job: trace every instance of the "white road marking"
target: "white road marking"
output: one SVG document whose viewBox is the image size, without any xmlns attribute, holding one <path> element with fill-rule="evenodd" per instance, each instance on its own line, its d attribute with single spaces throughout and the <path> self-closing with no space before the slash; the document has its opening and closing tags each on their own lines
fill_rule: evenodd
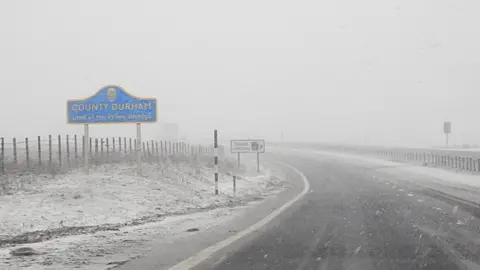
<svg viewBox="0 0 480 270">
<path fill-rule="evenodd" d="M 288 164 L 281 162 L 277 162 L 290 168 L 300 175 L 304 183 L 304 188 L 302 192 L 267 216 L 253 225 L 246 229 L 228 238 L 201 251 L 195 255 L 189 258 L 170 268 L 170 270 L 183 270 L 190 269 L 198 265 L 204 261 L 212 257 L 213 254 L 226 247 L 245 236 L 261 228 L 267 224 L 307 194 L 310 188 L 310 185 L 308 180 L 304 174 L 294 167 Z"/>
</svg>

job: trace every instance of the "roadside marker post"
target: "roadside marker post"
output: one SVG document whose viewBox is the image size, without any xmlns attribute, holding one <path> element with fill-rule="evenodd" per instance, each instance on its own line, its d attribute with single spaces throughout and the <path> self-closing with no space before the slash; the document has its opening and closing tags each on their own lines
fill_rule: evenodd
<svg viewBox="0 0 480 270">
<path fill-rule="evenodd" d="M 215 195 L 218 195 L 218 174 L 219 170 L 218 163 L 218 134 L 217 130 L 214 130 L 214 156 L 215 174 L 214 176 L 215 180 Z"/>
<path fill-rule="evenodd" d="M 260 171 L 260 154 L 261 153 L 257 152 L 257 173 L 261 172 Z"/>
<path fill-rule="evenodd" d="M 233 193 L 235 197 L 236 194 L 236 175 L 233 175 Z"/>
</svg>

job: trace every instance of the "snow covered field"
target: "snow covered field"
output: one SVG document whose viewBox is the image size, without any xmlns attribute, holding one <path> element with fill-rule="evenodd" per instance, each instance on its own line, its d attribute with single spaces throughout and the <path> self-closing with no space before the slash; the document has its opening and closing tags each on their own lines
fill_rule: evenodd
<svg viewBox="0 0 480 270">
<path fill-rule="evenodd" d="M 96 269 L 93 264 L 100 259 L 99 269 L 104 269 L 118 260 L 130 259 L 131 254 L 142 253 L 141 247 L 135 243 L 148 239 L 150 230 L 170 236 L 185 230 L 189 220 L 196 220 L 195 224 L 199 225 L 217 224 L 232 216 L 231 213 L 252 201 L 257 201 L 281 191 L 286 184 L 266 168 L 260 174 L 250 171 L 242 172 L 237 182 L 236 194 L 233 194 L 232 175 L 220 174 L 219 187 L 219 196 L 214 196 L 213 169 L 202 166 L 196 166 L 186 163 L 168 164 L 145 164 L 142 176 L 137 176 L 133 165 L 104 165 L 99 167 L 87 177 L 80 171 L 58 176 L 44 176 L 24 175 L 8 181 L 15 187 L 9 194 L 0 196 L 0 269 L 44 269 L 49 265 L 50 269 L 61 269 L 77 267 L 88 269 Z M 44 254 L 31 257 L 14 257 L 9 253 L 13 248 L 31 247 Z M 118 251 L 107 250 L 109 245 L 120 249 L 125 248 L 125 242 L 129 248 L 127 258 L 119 255 Z M 177 222 L 183 226 L 172 226 Z M 134 253 L 131 248 L 138 249 Z"/>
</svg>

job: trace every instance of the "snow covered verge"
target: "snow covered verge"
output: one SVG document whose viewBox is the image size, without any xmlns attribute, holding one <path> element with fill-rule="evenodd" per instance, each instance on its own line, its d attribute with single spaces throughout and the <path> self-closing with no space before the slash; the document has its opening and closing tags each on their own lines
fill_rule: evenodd
<svg viewBox="0 0 480 270">
<path fill-rule="evenodd" d="M 287 184 L 271 170 L 265 169 L 259 174 L 249 170 L 238 173 L 235 195 L 233 191 L 232 174 L 227 172 L 220 174 L 219 185 L 219 195 L 214 195 L 213 168 L 185 163 L 144 164 L 142 176 L 135 175 L 135 165 L 104 165 L 97 168 L 88 177 L 79 171 L 63 175 L 52 176 L 24 175 L 8 181 L 12 183 L 22 186 L 0 196 L 0 269 L 68 269 L 72 268 L 97 269 L 105 269 L 114 265 L 120 260 L 130 259 L 133 253 L 139 255 L 143 252 L 137 243 L 150 238 L 149 232 L 162 233 L 168 237 L 185 230 L 189 220 L 195 220 L 195 224 L 219 224 L 226 219 L 231 217 L 234 210 L 280 192 Z M 11 251 L 23 247 L 35 248 L 35 255 L 28 257 L 11 255 Z M 129 246 L 127 258 L 112 249 Z M 172 227 L 172 222 L 183 225 Z"/>
</svg>

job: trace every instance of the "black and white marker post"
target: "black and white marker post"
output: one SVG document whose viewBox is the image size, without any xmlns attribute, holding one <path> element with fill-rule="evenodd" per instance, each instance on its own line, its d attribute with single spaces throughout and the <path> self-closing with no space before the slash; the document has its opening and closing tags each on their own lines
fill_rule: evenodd
<svg viewBox="0 0 480 270">
<path fill-rule="evenodd" d="M 217 130 L 214 130 L 214 156 L 215 174 L 215 195 L 218 195 L 218 174 L 219 170 L 218 163 L 218 134 Z"/>
</svg>

